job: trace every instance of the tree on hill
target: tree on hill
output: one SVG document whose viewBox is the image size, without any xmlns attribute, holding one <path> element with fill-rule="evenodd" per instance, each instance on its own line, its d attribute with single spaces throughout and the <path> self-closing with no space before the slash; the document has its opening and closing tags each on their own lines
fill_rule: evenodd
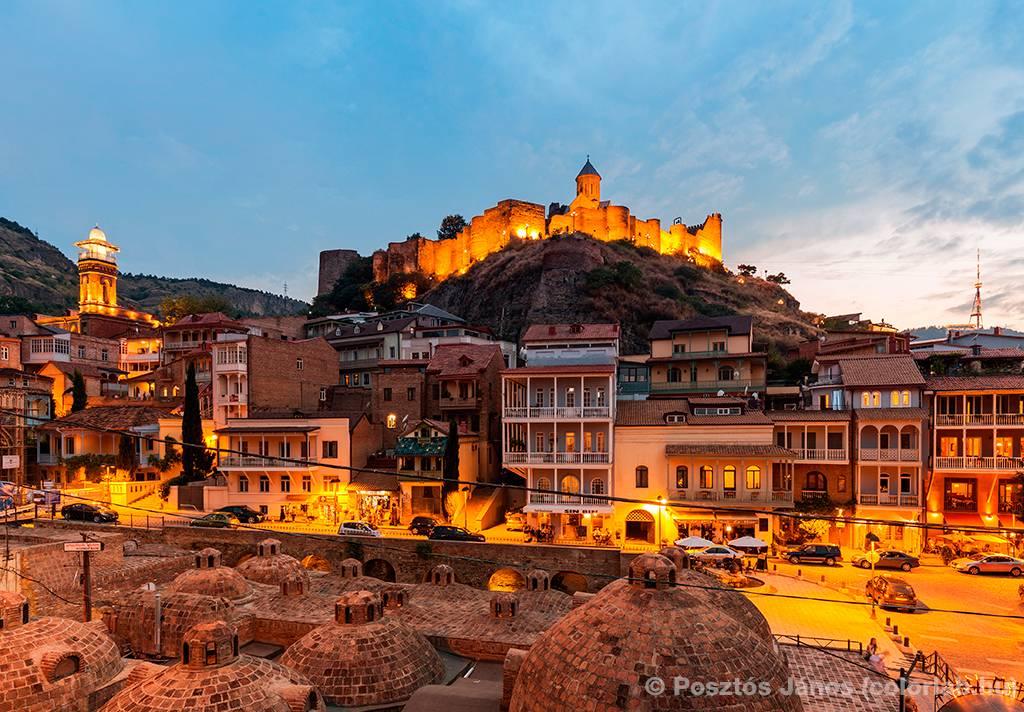
<svg viewBox="0 0 1024 712">
<path fill-rule="evenodd" d="M 437 237 L 441 240 L 454 239 L 468 224 L 462 216 L 457 214 L 447 216 L 443 219 L 437 232 Z"/>
<path fill-rule="evenodd" d="M 406 237 L 406 241 L 411 241 L 415 240 L 424 239 L 424 236 L 418 232 L 414 232 Z"/>
<path fill-rule="evenodd" d="M 749 264 L 737 264 L 737 270 L 740 275 L 748 277 L 754 277 L 757 271 L 757 267 L 753 265 Z"/>
<path fill-rule="evenodd" d="M 779 285 L 784 285 L 792 283 L 784 273 L 780 272 L 776 274 L 769 275 L 765 277 L 766 281 Z"/>
<path fill-rule="evenodd" d="M 87 406 L 88 398 L 85 381 L 83 375 L 77 370 L 75 370 L 72 377 L 72 384 L 71 389 L 72 399 L 72 403 L 70 411 L 74 413 L 84 410 Z"/>
<path fill-rule="evenodd" d="M 8 315 L 23 314 L 27 315 L 34 314 L 39 312 L 39 308 L 29 300 L 19 296 L 9 295 L 0 295 L 0 315 Z"/>
<path fill-rule="evenodd" d="M 459 432 L 456 420 L 452 418 L 449 422 L 443 465 L 442 476 L 443 481 L 441 499 L 445 517 L 450 519 L 454 509 L 448 505 L 448 498 L 451 493 L 458 491 L 459 483 Z"/>
<path fill-rule="evenodd" d="M 186 375 L 182 424 L 182 479 L 185 483 L 204 479 L 213 468 L 213 453 L 205 448 L 199 400 L 199 394 L 194 363 L 190 363 L 187 368 Z"/>
<path fill-rule="evenodd" d="M 159 307 L 160 314 L 165 322 L 173 323 L 185 316 L 213 312 L 220 312 L 230 315 L 234 314 L 231 303 L 225 298 L 217 295 L 210 295 L 198 297 L 191 295 L 181 295 L 183 296 L 168 297 L 162 300 Z"/>
</svg>

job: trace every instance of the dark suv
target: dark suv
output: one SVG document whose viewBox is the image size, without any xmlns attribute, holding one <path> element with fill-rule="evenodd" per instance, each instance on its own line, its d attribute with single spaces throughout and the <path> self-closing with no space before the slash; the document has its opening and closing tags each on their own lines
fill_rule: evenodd
<svg viewBox="0 0 1024 712">
<path fill-rule="evenodd" d="M 431 532 L 439 523 L 436 518 L 429 516 L 416 516 L 411 521 L 408 528 L 411 534 L 418 535 L 429 536 Z"/>
<path fill-rule="evenodd" d="M 462 527 L 443 525 L 439 525 L 434 527 L 428 535 L 428 539 L 435 540 L 461 541 L 484 542 L 486 538 L 481 534 L 475 534 Z"/>
<path fill-rule="evenodd" d="M 817 543 L 810 543 L 801 546 L 786 553 L 785 558 L 792 564 L 811 563 L 823 563 L 828 566 L 833 566 L 842 559 L 841 550 L 837 545 Z"/>
<path fill-rule="evenodd" d="M 246 505 L 231 505 L 219 508 L 214 511 L 226 513 L 233 515 L 242 523 L 247 524 L 255 524 L 264 521 L 265 517 L 259 512 Z"/>
</svg>

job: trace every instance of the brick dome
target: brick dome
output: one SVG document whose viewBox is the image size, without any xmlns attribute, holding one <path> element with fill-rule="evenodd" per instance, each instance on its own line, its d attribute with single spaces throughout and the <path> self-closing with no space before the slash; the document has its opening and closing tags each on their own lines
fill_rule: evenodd
<svg viewBox="0 0 1024 712">
<path fill-rule="evenodd" d="M 7 630 L 29 622 L 29 605 L 26 598 L 20 593 L 8 591 L 0 591 L 0 629 Z"/>
<path fill-rule="evenodd" d="M 219 620 L 233 620 L 235 615 L 234 605 L 227 598 L 180 592 L 163 592 L 160 597 L 160 644 L 158 650 L 154 634 L 156 622 L 156 591 L 136 590 L 124 596 L 103 612 L 103 621 L 116 639 L 127 644 L 137 657 L 176 658 L 179 654 L 183 634 L 197 624 Z"/>
<path fill-rule="evenodd" d="M 257 556 L 244 561 L 235 568 L 244 578 L 260 583 L 277 586 L 290 574 L 299 573 L 308 578 L 308 574 L 300 562 L 292 556 L 281 553 L 281 541 L 274 539 L 267 539 L 260 542 L 257 546 Z"/>
<path fill-rule="evenodd" d="M 365 591 L 343 593 L 335 603 L 335 621 L 313 630 L 289 647 L 281 658 L 281 663 L 309 678 L 323 694 L 329 704 L 347 707 L 396 704 L 405 701 L 420 687 L 442 681 L 444 674 L 444 666 L 437 652 L 421 634 L 391 616 L 385 616 L 380 595 Z"/>
<path fill-rule="evenodd" d="M 166 712 L 170 710 L 187 709 L 191 712 L 221 712 L 225 710 L 244 710 L 248 712 L 303 712 L 314 710 L 321 712 L 325 709 L 323 699 L 309 681 L 279 664 L 262 659 L 239 654 L 237 634 L 231 626 L 219 621 L 194 626 L 182 637 L 182 661 L 121 691 L 103 708 L 104 712 Z"/>
<path fill-rule="evenodd" d="M 250 597 L 253 593 L 252 587 L 240 573 L 233 569 L 221 565 L 221 552 L 212 548 L 206 548 L 194 554 L 195 568 L 181 573 L 164 590 L 173 593 L 189 593 L 222 597 L 237 601 Z"/>
<path fill-rule="evenodd" d="M 674 564 L 662 555 L 650 554 L 637 557 L 630 566 L 630 579 L 613 581 L 585 604 L 572 610 L 538 639 L 519 668 L 511 698 L 510 712 L 545 712 L 556 709 L 585 709 L 597 712 L 637 708 L 667 710 L 714 709 L 724 712 L 803 712 L 802 702 L 796 697 L 777 694 L 715 698 L 713 707 L 707 698 L 667 694 L 655 698 L 644 691 L 644 682 L 653 675 L 667 681 L 671 693 L 671 681 L 676 677 L 703 682 L 721 681 L 734 679 L 764 681 L 777 690 L 784 687 L 790 673 L 772 644 L 728 613 L 713 605 L 700 591 L 673 585 L 677 574 Z"/>
<path fill-rule="evenodd" d="M 90 695 L 103 686 L 123 670 L 123 664 L 118 647 L 112 639 L 103 632 L 101 624 L 86 624 L 63 618 L 45 617 L 24 624 L 16 599 L 6 594 L 0 602 L 6 615 L 8 610 L 17 610 L 15 625 L 0 631 L 0 709 L 22 712 L 87 712 Z"/>
</svg>

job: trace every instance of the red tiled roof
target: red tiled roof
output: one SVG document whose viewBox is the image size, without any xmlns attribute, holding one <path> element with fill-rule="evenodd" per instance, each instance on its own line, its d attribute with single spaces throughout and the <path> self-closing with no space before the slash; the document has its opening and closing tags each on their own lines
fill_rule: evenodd
<svg viewBox="0 0 1024 712">
<path fill-rule="evenodd" d="M 155 425 L 159 419 L 170 417 L 169 410 L 145 405 L 132 406 L 124 405 L 116 406 L 99 406 L 86 409 L 43 424 L 37 429 L 44 430 L 55 430 L 79 427 L 121 430 L 148 425 Z"/>
<path fill-rule="evenodd" d="M 435 353 L 429 362 L 428 371 L 443 377 L 451 377 L 475 375 L 485 370 L 495 358 L 502 359 L 501 348 L 496 344 L 442 344 L 437 347 Z"/>
<path fill-rule="evenodd" d="M 760 444 L 672 444 L 666 445 L 665 451 L 667 455 L 703 455 L 767 457 L 785 459 L 796 459 L 796 452 L 776 445 Z"/>
<path fill-rule="evenodd" d="M 680 414 L 685 415 L 689 413 L 689 407 L 686 399 L 678 398 L 668 398 L 664 399 L 632 400 L 624 400 L 617 403 L 615 426 L 657 426 L 666 425 L 666 416 L 670 414 Z"/>
<path fill-rule="evenodd" d="M 244 330 L 248 328 L 243 324 L 230 318 L 221 312 L 211 312 L 207 313 L 186 315 L 174 323 L 164 327 L 164 331 L 170 331 L 200 327 L 213 327 L 220 326 Z"/>
<path fill-rule="evenodd" d="M 736 415 L 688 415 L 686 419 L 687 424 L 695 426 L 699 425 L 704 426 L 735 425 L 758 425 L 763 424 L 770 425 L 773 421 L 761 411 L 749 411 Z"/>
<path fill-rule="evenodd" d="M 766 414 L 775 422 L 812 422 L 831 421 L 846 422 L 851 419 L 850 411 L 828 410 L 794 410 L 790 411 L 782 410 L 777 411 L 771 411 Z"/>
<path fill-rule="evenodd" d="M 925 381 L 911 355 L 907 354 L 880 354 L 860 358 L 852 357 L 844 357 L 837 360 L 842 374 L 843 385 L 848 387 L 867 386 L 886 386 L 923 385 Z"/>
<path fill-rule="evenodd" d="M 597 324 L 534 324 L 529 326 L 523 336 L 523 342 L 536 341 L 565 341 L 617 339 L 619 335 L 619 324 L 599 323 Z"/>
<path fill-rule="evenodd" d="M 1024 390 L 1024 374 L 995 374 L 991 375 L 965 376 L 935 376 L 926 378 L 926 389 L 934 391 L 974 391 L 997 390 Z"/>
<path fill-rule="evenodd" d="M 920 421 L 928 417 L 928 412 L 926 408 L 910 407 L 885 407 L 881 408 L 866 408 L 856 409 L 855 413 L 858 420 L 868 420 L 872 421 L 889 420 L 897 420 Z"/>
</svg>

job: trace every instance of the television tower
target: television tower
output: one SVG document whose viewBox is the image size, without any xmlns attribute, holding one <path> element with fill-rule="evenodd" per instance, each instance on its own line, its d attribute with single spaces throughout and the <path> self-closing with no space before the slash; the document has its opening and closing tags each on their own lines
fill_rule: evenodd
<svg viewBox="0 0 1024 712">
<path fill-rule="evenodd" d="M 982 302 L 981 291 L 982 283 L 980 273 L 980 248 L 977 253 L 977 267 L 975 288 L 976 292 L 974 300 L 972 312 L 970 316 L 971 323 L 974 328 L 979 330 L 983 328 L 982 311 Z"/>
</svg>

